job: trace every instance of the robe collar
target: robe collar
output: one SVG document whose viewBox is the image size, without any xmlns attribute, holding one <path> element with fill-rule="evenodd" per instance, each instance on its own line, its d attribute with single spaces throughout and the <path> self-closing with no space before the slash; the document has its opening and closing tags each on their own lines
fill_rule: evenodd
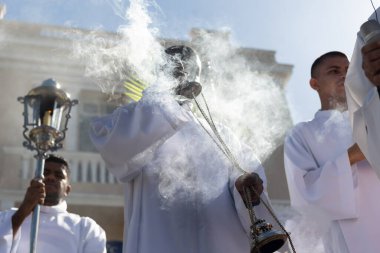
<svg viewBox="0 0 380 253">
<path fill-rule="evenodd" d="M 330 110 L 318 110 L 315 114 L 315 118 L 317 119 L 321 119 L 330 118 L 331 116 L 335 116 L 348 117 L 348 110 L 346 110 L 342 112 L 338 110 L 332 109 Z"/>
</svg>

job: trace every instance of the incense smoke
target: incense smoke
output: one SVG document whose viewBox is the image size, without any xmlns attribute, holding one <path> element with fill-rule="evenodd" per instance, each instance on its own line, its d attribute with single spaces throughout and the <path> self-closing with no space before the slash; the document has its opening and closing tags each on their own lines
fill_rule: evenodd
<svg viewBox="0 0 380 253">
<path fill-rule="evenodd" d="M 129 23 L 119 28 L 116 36 L 98 31 L 93 32 L 80 41 L 77 41 L 74 46 L 74 55 L 82 59 L 86 66 L 86 76 L 91 77 L 99 86 L 104 93 L 113 95 L 119 92 L 123 92 L 123 85 L 125 80 L 129 77 L 137 77 L 147 83 L 155 82 L 156 78 L 157 66 L 161 65 L 163 61 L 162 56 L 162 47 L 156 38 L 157 38 L 159 30 L 151 26 L 151 20 L 147 11 L 148 6 L 141 0 L 132 0 L 125 16 Z M 120 8 L 120 4 L 114 4 L 114 9 Z M 119 9 L 118 13 L 122 12 Z"/>
<path fill-rule="evenodd" d="M 270 76 L 261 73 L 254 69 L 261 66 L 259 61 L 252 63 L 255 59 L 248 59 L 244 56 L 246 51 L 237 48 L 231 44 L 226 36 L 213 36 L 220 34 L 226 34 L 226 30 L 215 34 L 198 29 L 190 44 L 198 51 L 203 62 L 203 74 L 201 82 L 203 86 L 203 91 L 215 121 L 227 126 L 243 141 L 253 148 L 254 152 L 259 159 L 264 160 L 276 147 L 290 125 L 290 121 L 283 92 Z M 160 67 L 164 63 L 163 48 L 158 38 L 159 32 L 153 25 L 148 12 L 149 5 L 141 0 L 131 0 L 126 15 L 127 24 L 119 28 L 117 35 L 112 37 L 98 31 L 93 32 L 84 40 L 77 43 L 75 49 L 75 54 L 83 59 L 86 65 L 86 75 L 96 81 L 104 93 L 116 95 L 123 91 L 123 81 L 132 75 L 155 87 L 158 91 L 172 88 L 173 82 L 161 71 Z M 199 193 L 207 199 L 216 197 L 219 191 L 225 175 L 221 175 L 217 170 L 212 172 L 215 177 L 214 189 L 210 190 L 193 183 L 195 179 L 191 168 L 184 166 L 168 166 L 172 164 L 187 164 L 187 158 L 181 157 L 181 153 L 191 152 L 208 153 L 205 149 L 214 145 L 210 139 L 210 143 L 197 143 L 182 144 L 178 149 L 176 155 L 169 159 L 162 156 L 160 161 L 168 164 L 166 171 L 158 172 L 161 180 L 160 189 L 161 194 L 167 199 L 178 198 L 179 188 L 184 193 L 183 198 L 190 198 Z M 237 152 L 238 148 L 230 147 L 235 156 L 240 156 Z M 216 159 L 209 164 L 218 163 Z"/>
<path fill-rule="evenodd" d="M 245 59 L 243 51 L 233 46 L 225 36 L 214 36 L 214 34 L 199 30 L 199 35 L 191 41 L 191 45 L 198 51 L 203 62 L 203 73 L 202 82 L 204 94 L 217 121 L 227 124 L 245 142 L 251 146 L 261 160 L 265 160 L 276 147 L 291 123 L 287 109 L 285 98 L 281 89 L 270 76 L 260 73 L 254 69 L 254 64 L 260 67 L 260 62 L 254 63 L 255 59 Z M 158 67 L 164 62 L 162 53 L 163 49 L 158 39 L 159 31 L 153 25 L 149 16 L 147 4 L 141 0 L 132 0 L 126 14 L 127 24 L 119 28 L 117 39 L 107 40 L 96 32 L 88 36 L 83 44 L 77 44 L 75 54 L 85 59 L 86 65 L 86 75 L 97 81 L 103 92 L 111 94 L 123 90 L 123 80 L 132 75 L 139 77 L 149 84 L 156 83 L 159 78 L 170 79 L 169 77 L 163 77 Z"/>
</svg>

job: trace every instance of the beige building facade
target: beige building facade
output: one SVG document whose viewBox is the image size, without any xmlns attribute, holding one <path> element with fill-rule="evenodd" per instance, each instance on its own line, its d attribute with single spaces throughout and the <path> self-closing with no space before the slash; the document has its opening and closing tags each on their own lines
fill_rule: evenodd
<svg viewBox="0 0 380 253">
<path fill-rule="evenodd" d="M 2 89 L 0 103 L 2 114 L 0 121 L 0 192 L 0 211 L 17 205 L 23 198 L 25 190 L 33 176 L 36 164 L 34 157 L 35 153 L 26 149 L 22 144 L 24 140 L 22 135 L 23 107 L 17 100 L 19 96 L 24 96 L 33 88 L 41 84 L 44 79 L 53 78 L 61 84 L 64 90 L 71 94 L 71 98 L 79 100 L 79 104 L 73 108 L 63 149 L 57 152 L 69 161 L 72 172 L 72 192 L 68 198 L 69 211 L 92 217 L 107 231 L 107 240 L 122 240 L 123 222 L 123 186 L 117 183 L 113 176 L 108 173 L 100 156 L 94 150 L 88 138 L 88 121 L 91 117 L 109 113 L 114 107 L 106 103 L 105 98 L 94 83 L 84 75 L 85 66 L 71 56 L 73 39 L 80 34 L 85 34 L 89 32 L 83 30 L 79 33 L 68 28 L 53 26 L 15 22 L 0 19 L 0 83 Z M 289 199 L 287 189 L 282 157 L 282 142 L 278 141 L 275 151 L 264 163 L 266 170 L 269 184 L 268 188 L 270 196 L 275 203 L 287 203 Z M 283 91 L 293 69 L 291 65 L 276 63 L 274 51 L 241 48 L 235 51 L 248 59 L 253 58 L 262 64 L 254 66 L 274 77 L 273 78 Z M 292 125 L 289 110 L 287 113 L 288 122 L 284 122 L 288 130 Z M 170 40 L 161 40 L 167 44 L 178 42 Z M 197 37 L 197 30 L 192 30 L 193 38 Z M 183 43 L 191 45 L 191 41 L 182 41 Z M 118 36 L 111 33 L 102 36 Z M 287 103 L 283 95 L 283 103 Z"/>
</svg>

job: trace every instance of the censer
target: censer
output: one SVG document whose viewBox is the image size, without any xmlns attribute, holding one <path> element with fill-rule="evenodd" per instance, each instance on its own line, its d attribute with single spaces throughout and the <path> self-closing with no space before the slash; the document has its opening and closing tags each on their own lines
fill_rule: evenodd
<svg viewBox="0 0 380 253">
<path fill-rule="evenodd" d="M 251 197 L 249 190 L 253 191 L 255 194 L 255 191 L 252 186 L 250 189 L 245 188 L 244 194 L 245 200 L 249 214 L 251 222 L 250 230 L 251 248 L 251 253 L 270 253 L 274 252 L 282 247 L 286 241 L 289 236 L 272 211 L 268 205 L 260 198 L 261 203 L 266 207 L 273 217 L 283 230 L 284 231 L 274 230 L 272 224 L 268 223 L 263 219 L 257 219 L 253 207 Z M 294 253 L 296 251 L 293 249 Z"/>
<path fill-rule="evenodd" d="M 250 230 L 250 253 L 273 253 L 282 247 L 288 238 L 291 247 L 294 253 L 296 252 L 289 234 L 282 225 L 270 207 L 257 193 L 253 187 L 244 189 L 244 199 L 247 204 L 247 207 L 251 223 Z M 205 99 L 202 92 L 198 92 L 200 93 L 208 112 L 208 116 L 204 111 L 197 100 L 193 92 L 193 98 L 197 107 L 205 120 L 211 128 L 218 141 L 214 138 L 200 121 L 198 121 L 203 128 L 215 143 L 231 162 L 235 168 L 244 173 L 249 173 L 242 169 L 237 161 L 221 137 L 214 123 L 210 113 Z M 261 202 L 265 207 L 282 230 L 275 230 L 271 224 L 262 219 L 257 218 L 254 211 L 250 191 L 259 196 Z"/>
</svg>

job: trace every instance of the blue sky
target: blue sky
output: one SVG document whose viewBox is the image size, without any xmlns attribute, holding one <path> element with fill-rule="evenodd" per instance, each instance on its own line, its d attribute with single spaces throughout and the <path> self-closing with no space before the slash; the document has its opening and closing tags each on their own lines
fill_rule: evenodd
<svg viewBox="0 0 380 253">
<path fill-rule="evenodd" d="M 159 28 L 162 37 L 187 39 L 189 30 L 193 27 L 199 27 L 213 29 L 229 27 L 234 45 L 238 46 L 251 47 L 276 51 L 276 61 L 294 65 L 293 74 L 286 88 L 286 92 L 294 123 L 312 118 L 315 112 L 320 107 L 317 95 L 308 85 L 310 65 L 316 57 L 328 51 L 337 50 L 344 52 L 350 57 L 355 43 L 356 33 L 361 25 L 373 11 L 370 0 L 318 0 L 312 1 L 290 0 L 194 0 L 188 1 L 182 0 L 148 0 L 153 7 L 149 8 L 155 26 Z M 114 6 L 119 5 L 123 9 L 128 8 L 128 0 L 0 0 L 0 2 L 7 5 L 7 13 L 4 19 L 51 24 L 90 29 L 102 27 L 106 30 L 113 31 L 126 22 L 120 17 L 124 14 L 116 15 Z M 380 6 L 380 0 L 374 0 L 374 6 Z"/>
</svg>

